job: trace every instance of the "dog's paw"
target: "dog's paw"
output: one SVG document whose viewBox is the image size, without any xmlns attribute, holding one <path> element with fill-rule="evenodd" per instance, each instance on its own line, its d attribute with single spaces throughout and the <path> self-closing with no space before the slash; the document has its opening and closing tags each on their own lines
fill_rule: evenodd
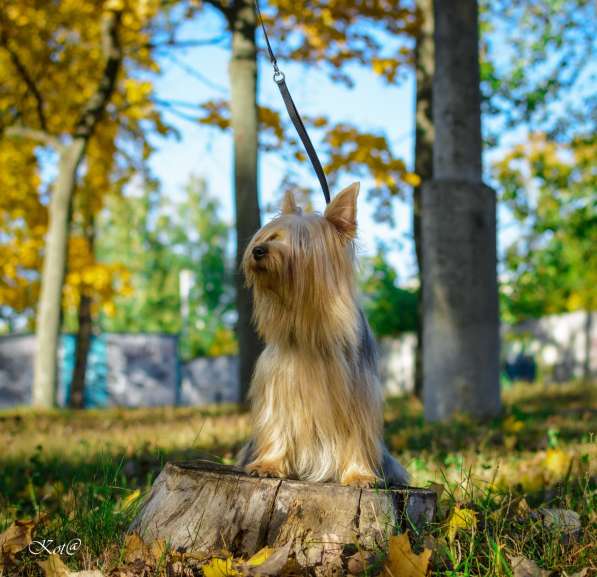
<svg viewBox="0 0 597 577">
<path fill-rule="evenodd" d="M 377 478 L 373 475 L 366 474 L 353 472 L 349 472 L 342 475 L 340 482 L 343 485 L 365 488 L 369 488 L 374 486 L 377 482 Z"/>
<path fill-rule="evenodd" d="M 245 471 L 251 476 L 266 477 L 285 478 L 286 475 L 282 467 L 279 463 L 258 461 L 249 464 L 245 467 Z"/>
</svg>

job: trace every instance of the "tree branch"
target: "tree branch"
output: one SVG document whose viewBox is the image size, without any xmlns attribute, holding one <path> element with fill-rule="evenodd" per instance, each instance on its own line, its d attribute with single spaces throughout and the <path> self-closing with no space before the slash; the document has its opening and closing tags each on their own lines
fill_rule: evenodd
<svg viewBox="0 0 597 577">
<path fill-rule="evenodd" d="M 55 137 L 46 132 L 23 126 L 10 126 L 5 130 L 4 134 L 9 137 L 17 137 L 31 139 L 53 147 L 59 150 L 63 147 L 62 143 Z"/>
<path fill-rule="evenodd" d="M 194 39 L 176 40 L 175 38 L 171 38 L 162 42 L 151 42 L 145 45 L 147 48 L 152 49 L 175 48 L 190 48 L 211 45 L 216 45 L 221 43 L 227 39 L 228 35 L 226 33 L 212 38 L 200 39 Z"/>
<path fill-rule="evenodd" d="M 112 11 L 102 17 L 102 47 L 106 60 L 101 79 L 95 92 L 91 97 L 84 108 L 75 126 L 74 134 L 75 138 L 82 138 L 86 140 L 90 138 L 108 103 L 114 91 L 118 73 L 122 60 L 122 50 L 118 32 L 121 16 L 120 12 Z"/>
<path fill-rule="evenodd" d="M 18 55 L 9 45 L 6 33 L 3 30 L 0 34 L 0 43 L 8 53 L 13 64 L 19 74 L 32 94 L 36 102 L 36 106 L 38 118 L 41 129 L 45 132 L 47 131 L 47 124 L 44 111 L 44 104 L 42 95 L 32 77 Z"/>
<path fill-rule="evenodd" d="M 227 94 L 229 89 L 213 81 L 193 67 L 175 57 L 172 53 L 169 53 L 164 56 L 167 58 L 187 74 L 201 82 L 207 86 L 223 94 Z"/>
</svg>

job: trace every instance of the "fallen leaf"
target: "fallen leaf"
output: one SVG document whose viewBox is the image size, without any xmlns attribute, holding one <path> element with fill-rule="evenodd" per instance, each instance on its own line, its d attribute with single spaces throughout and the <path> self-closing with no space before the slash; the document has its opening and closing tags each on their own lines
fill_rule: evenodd
<svg viewBox="0 0 597 577">
<path fill-rule="evenodd" d="M 0 553 L 8 556 L 12 556 L 22 550 L 30 544 L 32 540 L 32 533 L 37 524 L 34 520 L 16 520 L 12 525 L 7 528 L 4 532 L 0 534 Z"/>
<path fill-rule="evenodd" d="M 513 577 L 548 577 L 553 572 L 539 568 L 535 562 L 523 556 L 512 556 L 508 555 L 513 571 Z"/>
<path fill-rule="evenodd" d="M 83 570 L 85 571 L 73 572 L 69 573 L 69 577 L 104 577 L 103 573 L 101 571 L 97 570 Z"/>
<path fill-rule="evenodd" d="M 516 509 L 517 514 L 522 517 L 525 517 L 529 515 L 531 511 L 531 509 L 526 499 L 523 497 L 518 503 Z"/>
<path fill-rule="evenodd" d="M 407 444 L 408 438 L 404 433 L 393 434 L 390 440 L 390 447 L 396 451 L 398 451 L 405 448 Z"/>
<path fill-rule="evenodd" d="M 42 561 L 38 561 L 38 564 L 42 569 L 44 571 L 45 577 L 70 577 L 71 574 L 66 565 L 63 563 L 58 554 L 52 553 L 46 560 Z"/>
<path fill-rule="evenodd" d="M 125 498 L 121 501 L 118 510 L 123 511 L 129 508 L 140 498 L 141 494 L 140 488 L 131 493 Z"/>
<path fill-rule="evenodd" d="M 161 539 L 162 540 L 157 540 L 151 543 L 151 545 L 149 548 L 150 557 L 152 561 L 158 562 L 164 558 L 168 552 L 168 548 L 165 540 Z"/>
<path fill-rule="evenodd" d="M 461 508 L 457 504 L 448 522 L 448 531 L 447 531 L 449 542 L 453 542 L 458 531 L 462 529 L 468 529 L 472 530 L 476 529 L 477 523 L 477 513 L 471 509 Z"/>
<path fill-rule="evenodd" d="M 576 540 L 580 536 L 581 524 L 580 515 L 576 512 L 572 510 L 559 508 L 540 508 L 539 511 L 543 516 L 543 522 L 546 527 L 552 530 L 559 531 L 562 535 L 562 540 L 566 543 L 572 540 Z"/>
<path fill-rule="evenodd" d="M 539 467 L 529 470 L 523 470 L 518 477 L 518 481 L 526 493 L 532 493 L 540 491 L 545 485 L 545 480 L 543 472 Z"/>
<path fill-rule="evenodd" d="M 278 548 L 264 548 L 251 557 L 248 562 L 237 566 L 238 571 L 244 575 L 248 576 L 259 575 L 278 575 L 284 572 L 287 565 L 291 546 L 290 541 L 282 547 Z M 254 561 L 259 561 L 267 555 L 263 562 L 257 563 Z"/>
<path fill-rule="evenodd" d="M 134 533 L 125 536 L 124 551 L 124 558 L 126 563 L 131 563 L 138 559 L 144 560 L 148 558 L 148 548 L 138 534 Z"/>
<path fill-rule="evenodd" d="M 513 434 L 520 432 L 524 427 L 524 423 L 512 415 L 503 421 L 502 427 L 504 431 L 508 433 Z"/>
<path fill-rule="evenodd" d="M 518 440 L 516 436 L 514 435 L 505 435 L 504 438 L 504 447 L 509 451 L 513 451 L 516 446 Z"/>
<path fill-rule="evenodd" d="M 551 473 L 558 478 L 563 477 L 567 472 L 571 462 L 571 457 L 564 451 L 560 449 L 547 449 L 546 456 L 544 462 L 545 468 Z"/>
<path fill-rule="evenodd" d="M 349 574 L 354 575 L 360 575 L 364 573 L 367 569 L 370 563 L 371 557 L 367 555 L 362 551 L 358 551 L 349 557 L 346 562 L 346 567 Z"/>
<path fill-rule="evenodd" d="M 572 574 L 569 574 L 565 571 L 563 571 L 563 577 L 587 577 L 588 575 L 588 568 L 585 568 L 580 571 Z"/>
<path fill-rule="evenodd" d="M 391 536 L 389 542 L 388 556 L 384 568 L 384 575 L 391 577 L 424 577 L 426 576 L 432 551 L 429 549 L 424 549 L 422 553 L 416 555 L 411 548 L 408 533 L 406 532 L 398 536 Z"/>
<path fill-rule="evenodd" d="M 247 561 L 247 565 L 258 566 L 264 563 L 273 553 L 274 549 L 269 547 L 265 547 L 256 553 Z"/>
<path fill-rule="evenodd" d="M 202 566 L 204 577 L 221 577 L 236 576 L 240 574 L 233 566 L 233 560 L 231 556 L 225 559 L 213 558 L 207 563 Z"/>
</svg>

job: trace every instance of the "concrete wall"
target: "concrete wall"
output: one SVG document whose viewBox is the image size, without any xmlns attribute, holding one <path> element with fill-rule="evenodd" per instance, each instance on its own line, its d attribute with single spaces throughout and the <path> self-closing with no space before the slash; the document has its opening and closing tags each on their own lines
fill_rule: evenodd
<svg viewBox="0 0 597 577">
<path fill-rule="evenodd" d="M 106 334 L 94 338 L 87 373 L 86 407 L 111 406 L 157 406 L 177 403 L 180 390 L 180 371 L 177 347 L 178 337 L 171 335 Z M 33 376 L 33 362 L 35 351 L 35 340 L 33 335 L 13 335 L 0 338 L 0 408 L 30 404 Z M 74 358 L 74 335 L 64 335 L 61 340 L 59 385 L 57 395 L 58 403 L 62 406 L 67 405 Z"/>
<path fill-rule="evenodd" d="M 578 311 L 563 315 L 554 315 L 528 321 L 503 329 L 503 355 L 506 361 L 512 362 L 517 356 L 525 356 L 533 359 L 537 366 L 539 378 L 549 382 L 563 382 L 575 379 L 584 379 L 591 380 L 597 378 L 597 312 Z"/>
<path fill-rule="evenodd" d="M 105 334 L 97 338 L 89 365 L 88 382 L 93 384 L 86 393 L 86 406 L 155 406 L 172 404 L 195 405 L 239 401 L 238 359 L 231 356 L 195 359 L 181 366 L 178 360 L 177 337 L 168 335 Z M 502 327 L 503 359 L 514 379 L 523 378 L 529 372 L 517 371 L 516 367 L 536 366 L 538 377 L 549 382 L 561 382 L 579 378 L 597 379 L 597 313 L 578 312 L 529 321 L 513 327 Z M 33 373 L 34 339 L 32 335 L 13 335 L 0 338 L 0 408 L 30 404 Z M 382 340 L 379 345 L 381 375 L 387 395 L 394 395 L 413 391 L 415 336 L 407 334 L 398 339 Z M 58 394 L 60 404 L 66 405 L 74 350 L 74 339 L 72 335 L 64 337 L 61 353 L 62 372 Z"/>
<path fill-rule="evenodd" d="M 238 360 L 237 356 L 222 356 L 218 357 L 207 357 L 195 359 L 185 364 L 182 369 L 182 378 L 180 403 L 184 405 L 195 405 L 225 402 L 235 402 L 239 401 Z"/>
</svg>

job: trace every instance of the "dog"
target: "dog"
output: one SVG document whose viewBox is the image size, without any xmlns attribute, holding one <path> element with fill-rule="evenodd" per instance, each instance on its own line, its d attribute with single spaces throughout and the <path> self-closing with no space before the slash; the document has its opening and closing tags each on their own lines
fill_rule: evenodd
<svg viewBox="0 0 597 577">
<path fill-rule="evenodd" d="M 358 305 L 355 278 L 355 249 L 357 200 L 360 184 L 355 183 L 341 191 L 328 205 L 323 215 L 313 212 L 303 214 L 291 192 L 286 193 L 280 214 L 255 234 L 244 253 L 242 264 L 247 286 L 253 290 L 253 317 L 258 333 L 266 345 L 257 362 L 249 392 L 253 430 L 251 440 L 239 453 L 238 462 L 249 474 L 364 487 L 382 484 L 387 486 L 408 484 L 408 473 L 389 453 L 383 442 L 383 392 L 379 377 L 375 342 L 364 314 Z"/>
</svg>

